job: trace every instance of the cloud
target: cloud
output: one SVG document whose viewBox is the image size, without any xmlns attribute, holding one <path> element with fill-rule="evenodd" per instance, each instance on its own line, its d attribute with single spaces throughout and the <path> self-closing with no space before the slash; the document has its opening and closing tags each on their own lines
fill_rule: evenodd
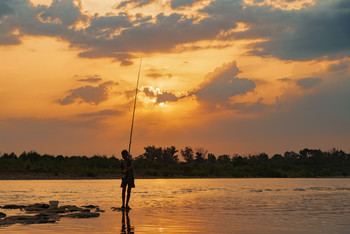
<svg viewBox="0 0 350 234">
<path fill-rule="evenodd" d="M 55 22 L 56 20 L 64 26 L 69 26 L 74 25 L 79 21 L 85 21 L 86 17 L 86 16 L 82 15 L 80 11 L 81 6 L 80 8 L 70 0 L 54 0 L 48 8 L 44 9 L 43 9 L 42 13 L 39 14 L 39 17 L 45 21 Z"/>
<path fill-rule="evenodd" d="M 84 82 L 97 83 L 103 79 L 97 76 L 92 76 L 84 79 L 79 79 L 78 81 Z"/>
<path fill-rule="evenodd" d="M 34 36 L 45 36 L 58 37 L 64 40 L 71 41 L 78 35 L 82 33 L 75 30 L 74 24 L 78 21 L 87 18 L 80 12 L 80 8 L 75 5 L 71 0 L 58 1 L 56 0 L 52 2 L 51 6 L 48 7 L 43 5 L 39 5 L 36 7 L 30 3 L 30 1 L 17 0 L 7 1 L 8 8 L 9 6 L 15 14 L 7 14 L 0 24 L 0 44 L 18 44 L 23 36 L 29 35 Z"/>
<path fill-rule="evenodd" d="M 240 153 L 245 153 L 265 152 L 270 154 L 279 153 L 292 150 L 297 151 L 304 148 L 321 148 L 324 150 L 328 150 L 334 147 L 349 151 L 350 149 L 348 142 L 350 137 L 350 79 L 349 74 L 317 74 L 323 81 L 316 86 L 311 92 L 295 93 L 282 96 L 279 101 L 283 104 L 277 109 L 267 112 L 263 115 L 254 116 L 254 118 L 248 118 L 244 115 L 231 118 L 227 116 L 224 117 L 215 115 L 211 121 L 207 121 L 205 125 L 193 126 L 189 127 L 181 139 L 189 144 L 194 144 L 193 142 L 207 145 L 208 147 L 218 145 L 223 152 Z M 232 108 L 243 108 L 240 110 L 246 112 L 247 104 L 236 104 L 231 105 Z M 255 104 L 251 103 L 252 111 L 260 109 L 254 106 Z M 204 135 L 211 137 L 207 140 L 203 138 Z M 270 108 L 268 106 L 260 108 Z"/>
<path fill-rule="evenodd" d="M 265 40 L 263 42 L 253 43 L 249 46 L 250 50 L 250 54 L 261 56 L 272 56 L 287 60 L 307 60 L 324 57 L 333 58 L 350 56 L 350 46 L 348 42 L 350 39 L 350 27 L 348 23 L 350 20 L 349 8 L 346 0 L 338 0 L 336 1 L 317 1 L 314 5 L 309 4 L 304 8 L 298 10 L 288 11 L 282 11 L 271 6 L 261 6 L 247 5 L 244 7 L 237 1 L 217 1 L 213 2 L 202 11 L 209 14 L 214 18 L 224 17 L 229 25 L 235 22 L 242 22 L 248 26 L 248 30 L 238 31 L 233 31 L 223 34 L 223 40 L 252 39 L 259 39 Z"/>
<path fill-rule="evenodd" d="M 101 84 L 95 87 L 88 85 L 90 86 L 85 86 L 75 89 L 69 91 L 70 93 L 71 94 L 62 99 L 59 99 L 57 102 L 62 105 L 66 105 L 71 104 L 77 101 L 82 102 L 84 102 L 97 105 L 102 102 L 108 99 L 108 92 L 109 88 L 117 84 L 112 81 L 108 81 Z"/>
<path fill-rule="evenodd" d="M 134 8 L 139 7 L 140 7 L 150 4 L 156 0 L 126 0 L 122 1 L 122 2 L 118 4 L 116 8 L 118 9 L 128 6 L 132 5 Z"/>
<path fill-rule="evenodd" d="M 235 61 L 231 62 L 233 63 L 225 64 L 222 67 L 218 68 L 213 72 L 208 74 L 205 81 L 199 85 L 199 87 L 193 91 L 189 92 L 189 96 L 195 95 L 199 102 L 203 102 L 217 104 L 227 104 L 229 102 L 229 98 L 238 95 L 243 95 L 255 89 L 255 85 L 254 81 L 244 78 L 240 78 L 236 77 L 239 72 Z"/>
<path fill-rule="evenodd" d="M 309 89 L 313 87 L 323 81 L 322 80 L 321 78 L 304 78 L 302 79 L 298 79 L 296 82 L 297 85 L 303 89 Z"/>
<path fill-rule="evenodd" d="M 134 15 L 124 12 L 115 15 L 97 16 L 90 16 L 81 12 L 81 7 L 74 4 L 72 0 L 60 1 L 56 0 L 49 6 L 45 6 L 41 5 L 35 6 L 26 1 L 14 0 L 10 2 L 17 14 L 6 19 L 1 25 L 2 44 L 18 44 L 21 37 L 26 35 L 58 37 L 69 42 L 71 46 L 85 50 L 78 55 L 87 58 L 113 58 L 125 66 L 132 65 L 132 59 L 136 56 L 132 53 L 143 53 L 164 52 L 173 50 L 176 46 L 184 43 L 193 42 L 205 39 L 214 39 L 222 28 L 214 21 L 208 19 L 202 23 L 196 23 L 197 19 L 180 14 L 175 13 L 168 15 L 160 14 L 155 17 L 138 14 Z M 138 1 L 136 6 L 143 6 L 153 1 Z M 82 22 L 88 27 L 80 28 L 76 27 L 78 22 Z M 18 35 L 12 34 L 13 30 L 17 28 L 21 32 Z M 120 4 L 128 5 L 133 3 L 130 1 L 125 1 Z"/>
<path fill-rule="evenodd" d="M 249 40 L 254 39 L 248 47 L 250 55 L 271 56 L 287 60 L 307 60 L 326 57 L 332 59 L 350 56 L 350 23 L 349 5 L 346 0 L 326 1 L 318 1 L 313 5 L 308 4 L 302 8 L 291 11 L 274 8 L 276 1 L 271 5 L 259 1 L 254 4 L 247 4 L 243 1 L 211 1 L 207 5 L 190 15 L 180 12 L 168 14 L 149 15 L 133 14 L 123 7 L 143 7 L 157 1 L 152 0 L 122 1 L 117 7 L 119 14 L 96 15 L 92 16 L 82 12 L 81 5 L 72 0 L 54 0 L 49 6 L 41 5 L 34 6 L 29 1 L 15 0 L 9 1 L 1 1 L 0 45 L 12 45 L 19 44 L 22 37 L 27 36 L 45 36 L 56 37 L 69 42 L 72 47 L 84 50 L 78 55 L 85 58 L 111 58 L 125 66 L 131 65 L 134 58 L 140 53 L 147 54 L 157 52 L 164 53 L 174 51 L 187 44 L 203 41 L 214 41 L 229 42 L 242 39 Z M 197 0 L 171 1 L 172 6 L 176 8 L 196 4 Z M 246 30 L 236 30 L 239 23 L 246 25 Z M 297 1 L 284 1 L 283 4 L 292 5 Z M 206 47 L 197 46 L 190 49 L 205 49 Z"/>
<path fill-rule="evenodd" d="M 277 102 L 276 104 L 268 105 L 267 105 L 263 103 L 262 104 L 263 98 L 259 98 L 256 102 L 245 102 L 227 103 L 226 102 L 225 107 L 230 110 L 234 110 L 238 112 L 239 113 L 247 114 L 254 113 L 261 113 L 267 110 L 268 109 L 277 108 L 278 106 Z"/>
<path fill-rule="evenodd" d="M 86 32 L 90 34 L 91 37 L 100 38 L 109 37 L 113 34 L 118 32 L 119 30 L 124 28 L 131 27 L 132 25 L 129 15 L 121 13 L 117 14 L 119 15 L 115 15 L 101 16 L 95 15 L 94 18 L 90 19 L 90 24 L 85 30 Z"/>
<path fill-rule="evenodd" d="M 350 39 L 350 27 L 348 23 L 350 20 L 350 8 L 340 8 L 340 4 L 344 3 L 344 1 L 332 1 L 327 3 L 319 4 L 311 8 L 289 13 L 285 13 L 283 18 L 282 14 L 276 22 L 269 24 L 270 30 L 267 30 L 270 34 L 267 41 L 254 44 L 251 53 L 260 56 L 272 56 L 288 60 L 308 60 L 316 58 L 328 57 L 330 59 L 346 57 L 350 55 L 350 46 L 348 42 Z M 272 18 L 267 17 L 261 22 L 271 22 Z M 270 13 L 276 17 L 279 12 Z"/>
<path fill-rule="evenodd" d="M 170 102 L 174 102 L 178 101 L 179 98 L 174 94 L 170 92 L 163 92 L 156 95 L 156 102 L 157 104 L 162 103 Z"/>
<path fill-rule="evenodd" d="M 164 74 L 153 72 L 155 73 L 150 73 L 146 74 L 146 76 L 151 78 L 156 79 L 166 76 L 166 77 L 170 78 L 174 75 L 170 74 Z"/>
<path fill-rule="evenodd" d="M 80 53 L 79 54 L 80 57 L 89 58 L 114 58 L 115 61 L 117 61 L 121 62 L 121 65 L 124 66 L 128 66 L 133 64 L 134 63 L 130 60 L 134 58 L 134 56 L 133 55 L 126 53 L 116 53 L 112 51 L 114 50 L 108 50 L 108 48 L 105 48 L 101 49 L 95 49 L 87 51 Z M 106 49 L 106 51 L 103 50 Z"/>
<path fill-rule="evenodd" d="M 154 100 L 155 105 L 156 104 L 171 102 L 175 102 L 181 99 L 174 94 L 170 92 L 164 91 L 159 90 L 161 89 L 155 89 L 152 87 L 142 87 L 144 88 L 140 91 L 145 94 L 145 96 L 153 100 Z"/>
<path fill-rule="evenodd" d="M 278 79 L 278 81 L 285 82 L 289 82 L 292 80 L 288 78 L 280 78 L 282 79 Z"/>
<path fill-rule="evenodd" d="M 0 45 L 15 45 L 20 44 L 20 40 L 19 40 L 17 35 L 13 32 L 17 29 L 14 26 L 7 22 L 8 20 L 5 18 L 4 20 L 4 16 L 10 17 L 8 16 L 13 15 L 14 11 L 12 7 L 10 7 L 11 1 L 9 0 L 2 0 L 4 1 L 0 1 Z"/>
<path fill-rule="evenodd" d="M 185 7 L 192 6 L 195 2 L 199 2 L 202 0 L 172 0 L 171 2 L 171 6 L 173 9 Z"/>
<path fill-rule="evenodd" d="M 309 7 L 315 4 L 315 1 L 313 0 L 244 0 L 244 3 L 251 6 L 255 5 L 256 6 L 266 6 L 271 7 L 275 9 L 288 10 L 288 11 L 295 10 L 300 10 L 300 9 Z"/>
<path fill-rule="evenodd" d="M 2 17 L 4 15 L 11 13 L 13 13 L 12 7 L 11 9 L 8 4 L 11 0 L 2 0 L 0 3 L 0 17 Z"/>
<path fill-rule="evenodd" d="M 108 109 L 104 109 L 106 110 L 96 111 L 98 112 L 83 113 L 76 116 L 86 118 L 95 117 L 102 117 L 115 116 L 119 116 L 123 114 L 123 112 L 118 110 Z"/>
<path fill-rule="evenodd" d="M 142 91 L 147 97 L 155 97 L 157 92 L 151 87 L 144 87 Z"/>
<path fill-rule="evenodd" d="M 349 68 L 350 66 L 350 61 L 341 61 L 341 62 L 329 65 L 328 70 L 330 72 L 336 72 L 343 71 Z"/>
</svg>

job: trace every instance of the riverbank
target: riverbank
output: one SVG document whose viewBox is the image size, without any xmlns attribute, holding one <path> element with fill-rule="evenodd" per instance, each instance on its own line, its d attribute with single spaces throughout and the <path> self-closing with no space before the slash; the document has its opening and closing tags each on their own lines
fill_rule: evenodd
<svg viewBox="0 0 350 234">
<path fill-rule="evenodd" d="M 75 180 L 96 179 L 119 179 L 122 177 L 119 175 L 101 175 L 92 177 L 90 176 L 80 176 L 68 174 L 66 175 L 56 175 L 44 173 L 30 173 L 20 174 L 22 173 L 16 174 L 13 173 L 9 174 L 0 174 L 0 180 Z"/>
<path fill-rule="evenodd" d="M 170 160 L 165 152 L 161 155 L 154 154 L 153 149 L 148 154 L 142 155 L 135 158 L 135 171 L 138 178 L 320 178 L 336 178 L 345 177 L 350 175 L 350 155 L 342 151 L 335 150 L 328 152 L 323 152 L 319 150 L 314 150 L 304 149 L 298 154 L 294 152 L 287 152 L 283 155 L 275 155 L 271 157 L 263 153 L 244 157 L 235 155 L 234 156 L 222 155 L 217 158 L 211 154 L 206 157 L 186 159 L 186 162 L 179 161 L 177 157 Z M 116 179 L 120 178 L 120 168 L 121 160 L 115 157 L 97 156 L 89 158 L 85 156 L 59 156 L 41 155 L 35 152 L 22 153 L 18 158 L 15 154 L 4 154 L 0 159 L 0 179 Z"/>
<path fill-rule="evenodd" d="M 66 175 L 57 175 L 42 173 L 32 173 L 30 174 L 0 174 L 0 180 L 96 180 L 117 179 L 121 179 L 121 175 L 114 175 L 110 174 L 94 176 L 95 177 L 88 176 Z M 282 178 L 280 177 L 224 177 L 202 176 L 174 176 L 172 177 L 160 176 L 136 175 L 135 179 L 209 179 L 232 178 Z M 350 176 L 316 176 L 314 177 L 284 177 L 287 178 L 350 178 Z"/>
</svg>

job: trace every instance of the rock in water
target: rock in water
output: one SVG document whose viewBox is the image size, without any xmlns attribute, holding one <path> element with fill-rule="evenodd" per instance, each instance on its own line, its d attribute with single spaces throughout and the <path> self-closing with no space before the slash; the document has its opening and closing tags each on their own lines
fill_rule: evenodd
<svg viewBox="0 0 350 234">
<path fill-rule="evenodd" d="M 50 209 L 54 209 L 58 208 L 59 201 L 49 201 L 50 208 L 49 206 Z"/>
<path fill-rule="evenodd" d="M 6 214 L 1 212 L 0 213 L 0 218 L 2 218 L 6 217 Z"/>
<path fill-rule="evenodd" d="M 86 206 L 82 206 L 82 207 L 90 209 L 97 208 L 98 208 L 98 206 L 92 205 L 88 205 Z"/>
<path fill-rule="evenodd" d="M 32 205 L 30 205 L 26 207 L 25 208 L 26 211 L 40 211 L 48 209 L 50 206 L 48 204 L 40 203 L 36 203 Z"/>
<path fill-rule="evenodd" d="M 10 204 L 9 205 L 5 205 L 1 208 L 4 209 L 21 209 L 26 207 L 24 206 L 22 206 Z"/>
<path fill-rule="evenodd" d="M 102 210 L 101 210 L 98 206 L 95 211 L 96 212 L 101 212 L 102 213 L 106 211 Z"/>
<path fill-rule="evenodd" d="M 0 220 L 0 226 L 5 225 L 10 225 L 18 223 L 23 224 L 31 224 L 48 223 L 52 223 L 56 222 L 56 219 L 49 216 L 43 216 L 39 215 L 33 216 L 28 215 L 24 215 L 22 216 L 10 216 L 4 219 Z"/>
<path fill-rule="evenodd" d="M 96 212 L 105 212 L 102 210 L 100 210 L 98 206 L 91 205 L 83 207 L 78 207 L 74 205 L 67 205 L 58 207 L 58 201 L 50 201 L 50 205 L 42 203 L 38 203 L 26 206 L 12 205 L 6 205 L 0 208 L 5 209 L 24 209 L 28 213 L 36 215 L 22 215 L 12 216 L 6 217 L 5 213 L 0 212 L 0 226 L 7 225 L 18 224 L 16 223 L 25 224 L 51 223 L 59 221 L 61 217 L 80 218 L 89 218 L 98 217 L 101 215 Z M 94 212 L 90 212 L 90 208 L 94 208 L 97 210 Z M 63 214 L 67 212 L 69 214 Z"/>
<path fill-rule="evenodd" d="M 89 212 L 81 212 L 77 213 L 69 214 L 63 216 L 63 217 L 78 218 L 88 218 L 99 217 L 100 215 L 99 213 Z"/>
</svg>

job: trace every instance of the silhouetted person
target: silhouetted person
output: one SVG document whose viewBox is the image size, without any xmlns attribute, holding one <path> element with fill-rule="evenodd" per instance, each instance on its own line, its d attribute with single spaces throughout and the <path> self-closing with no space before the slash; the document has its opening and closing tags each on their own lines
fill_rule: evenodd
<svg viewBox="0 0 350 234">
<path fill-rule="evenodd" d="M 126 209 L 130 210 L 129 203 L 131 192 L 131 188 L 135 188 L 134 179 L 134 162 L 127 150 L 123 150 L 121 153 L 123 158 L 123 160 L 121 163 L 122 183 L 121 182 L 122 192 L 122 209 Z M 126 204 L 125 201 L 125 197 L 126 187 L 127 189 L 127 193 Z"/>
<path fill-rule="evenodd" d="M 134 232 L 134 227 L 131 227 L 130 223 L 129 212 L 128 210 L 124 210 L 123 212 L 122 219 L 122 223 L 121 234 L 133 234 Z M 125 220 L 125 215 L 126 217 L 126 223 Z"/>
</svg>

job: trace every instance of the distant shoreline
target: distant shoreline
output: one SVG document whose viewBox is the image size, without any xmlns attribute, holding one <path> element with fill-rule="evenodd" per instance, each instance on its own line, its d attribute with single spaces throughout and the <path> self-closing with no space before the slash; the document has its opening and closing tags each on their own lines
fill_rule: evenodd
<svg viewBox="0 0 350 234">
<path fill-rule="evenodd" d="M 52 175 L 44 174 L 12 174 L 10 175 L 0 175 L 0 180 L 100 180 L 117 179 L 121 179 L 121 176 L 113 175 L 98 176 L 92 177 L 85 176 L 63 175 L 56 176 Z M 177 176 L 170 177 L 162 176 L 145 176 L 141 175 L 135 177 L 136 181 L 138 179 L 226 179 L 240 179 L 263 178 L 272 178 L 270 179 L 282 178 L 286 179 L 291 178 L 311 178 L 309 179 L 316 178 L 350 178 L 350 176 L 340 176 L 318 177 L 320 176 L 314 177 L 223 177 L 203 176 L 199 177 Z"/>
</svg>

